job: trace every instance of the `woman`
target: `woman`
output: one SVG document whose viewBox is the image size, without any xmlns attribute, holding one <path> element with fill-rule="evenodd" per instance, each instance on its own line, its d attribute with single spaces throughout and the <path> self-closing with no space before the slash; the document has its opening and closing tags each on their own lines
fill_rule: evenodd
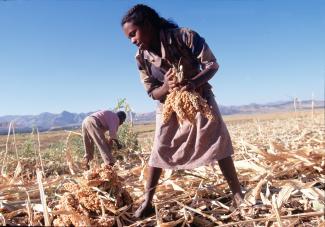
<svg viewBox="0 0 325 227">
<path fill-rule="evenodd" d="M 152 200 L 162 169 L 190 169 L 218 161 L 221 170 L 229 185 L 234 197 L 234 201 L 238 204 L 243 196 L 231 156 L 233 150 L 230 137 L 217 106 L 209 81 L 218 70 L 216 59 L 203 38 L 190 29 L 180 28 L 174 23 L 159 16 L 155 10 L 145 5 L 139 4 L 129 10 L 123 18 L 121 23 L 124 33 L 138 48 L 136 59 L 141 79 L 148 94 L 152 98 L 159 101 L 156 113 L 156 128 L 153 149 L 149 161 L 149 173 L 144 202 L 135 213 L 135 217 L 141 217 L 149 215 L 152 211 Z M 195 123 L 185 122 L 180 126 L 174 113 L 167 123 L 162 123 L 162 110 L 164 101 L 169 91 L 177 87 L 182 90 L 194 90 L 200 93 L 207 101 L 217 118 L 214 122 L 209 120 L 200 113 L 196 114 Z M 173 74 L 171 68 L 180 63 L 182 67 L 184 76 L 189 79 L 179 85 L 172 78 Z"/>
</svg>

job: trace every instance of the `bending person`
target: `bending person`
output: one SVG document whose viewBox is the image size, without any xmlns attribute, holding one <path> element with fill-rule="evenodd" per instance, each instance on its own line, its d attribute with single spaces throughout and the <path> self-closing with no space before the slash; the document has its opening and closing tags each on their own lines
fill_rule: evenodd
<svg viewBox="0 0 325 227">
<path fill-rule="evenodd" d="M 85 152 L 83 164 L 89 170 L 89 162 L 93 159 L 94 153 L 94 146 L 96 145 L 100 152 L 102 158 L 105 164 L 113 166 L 115 161 L 112 155 L 111 148 L 113 144 L 113 140 L 116 144 L 119 150 L 121 146 L 117 138 L 117 134 L 118 128 L 125 120 L 126 116 L 125 112 L 121 111 L 116 113 L 108 110 L 105 110 L 96 112 L 85 118 L 82 124 L 82 135 L 84 144 Z M 109 139 L 107 140 L 104 134 L 109 130 Z"/>
</svg>

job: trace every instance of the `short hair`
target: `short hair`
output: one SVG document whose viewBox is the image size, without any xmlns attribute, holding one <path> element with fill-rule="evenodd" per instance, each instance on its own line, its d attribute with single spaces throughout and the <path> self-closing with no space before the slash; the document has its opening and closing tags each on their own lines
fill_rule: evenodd
<svg viewBox="0 0 325 227">
<path fill-rule="evenodd" d="M 178 25 L 172 21 L 159 16 L 159 14 L 152 8 L 146 5 L 142 4 L 137 4 L 127 11 L 123 18 L 122 17 L 121 25 L 123 26 L 125 23 L 130 22 L 138 26 L 142 26 L 147 22 L 151 23 L 153 26 L 159 29 L 176 28 L 178 27 Z"/>
<path fill-rule="evenodd" d="M 126 113 L 123 111 L 119 111 L 116 113 L 119 118 L 121 122 L 124 122 L 126 118 Z"/>
</svg>

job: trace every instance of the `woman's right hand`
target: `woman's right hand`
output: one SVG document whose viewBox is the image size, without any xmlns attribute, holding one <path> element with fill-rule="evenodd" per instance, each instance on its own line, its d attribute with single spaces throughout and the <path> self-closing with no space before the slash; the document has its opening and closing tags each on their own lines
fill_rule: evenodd
<svg viewBox="0 0 325 227">
<path fill-rule="evenodd" d="M 174 72 L 172 68 L 171 68 L 165 73 L 164 78 L 164 82 L 163 86 L 165 87 L 166 91 L 168 91 L 173 90 L 176 86 L 177 88 L 176 78 L 175 80 Z"/>
<path fill-rule="evenodd" d="M 173 74 L 174 73 L 172 69 L 170 69 L 165 73 L 164 77 L 164 81 L 163 85 L 153 90 L 151 94 L 154 100 L 163 100 L 168 93 L 177 86 L 175 81 L 172 80 L 175 78 Z"/>
</svg>

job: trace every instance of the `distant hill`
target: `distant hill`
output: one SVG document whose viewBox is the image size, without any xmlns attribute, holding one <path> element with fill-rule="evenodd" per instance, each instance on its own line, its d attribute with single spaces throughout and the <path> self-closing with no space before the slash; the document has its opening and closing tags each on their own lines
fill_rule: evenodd
<svg viewBox="0 0 325 227">
<path fill-rule="evenodd" d="M 219 106 L 220 110 L 220 111 L 223 115 L 240 114 L 266 113 L 272 112 L 285 111 L 294 111 L 294 105 L 293 101 L 278 101 L 280 102 L 275 102 L 263 104 L 258 104 L 254 103 L 246 105 L 236 106 Z M 312 104 L 311 100 L 306 100 L 304 101 L 297 101 L 296 106 L 297 109 L 300 110 L 307 109 L 311 109 Z M 324 108 L 324 101 L 314 101 L 314 108 Z"/>
<path fill-rule="evenodd" d="M 33 128 L 37 127 L 39 131 L 43 131 L 78 128 L 80 127 L 82 122 L 85 117 L 93 112 L 83 113 L 71 113 L 67 111 L 63 111 L 62 113 L 56 114 L 45 112 L 38 115 L 14 115 L 4 116 L 0 117 L 0 134 L 7 134 L 9 125 L 11 121 L 15 121 L 15 132 L 31 132 Z M 225 106 L 219 105 L 219 108 L 222 115 L 243 114 L 264 113 L 284 111 L 294 111 L 294 106 L 292 101 L 279 101 L 281 102 L 276 102 L 264 104 L 256 104 L 254 103 L 246 105 L 236 106 Z M 135 123 L 147 123 L 155 121 L 155 112 L 141 113 L 132 113 L 133 118 Z M 301 110 L 304 109 L 311 109 L 311 103 L 310 99 L 305 101 L 301 101 L 296 103 L 296 108 Z M 314 101 L 314 108 L 324 108 L 324 101 Z"/>
<path fill-rule="evenodd" d="M 34 128 L 38 128 L 39 131 L 45 131 L 62 129 L 67 128 L 76 128 L 80 126 L 84 118 L 92 112 L 86 113 L 81 113 L 77 114 L 75 113 L 71 113 L 67 111 L 64 111 L 59 114 L 56 114 L 45 112 L 38 115 L 14 115 L 4 116 L 0 117 L 0 134 L 8 133 L 8 128 L 11 121 L 15 122 L 15 132 L 30 132 Z"/>
</svg>

